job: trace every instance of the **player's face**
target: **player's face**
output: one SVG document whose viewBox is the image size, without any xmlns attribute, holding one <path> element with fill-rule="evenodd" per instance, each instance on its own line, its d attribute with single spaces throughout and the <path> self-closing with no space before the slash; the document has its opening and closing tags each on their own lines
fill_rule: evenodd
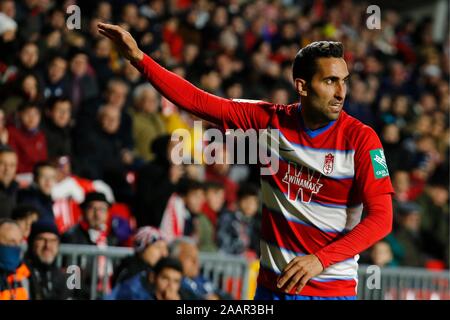
<svg viewBox="0 0 450 320">
<path fill-rule="evenodd" d="M 316 60 L 317 66 L 317 70 L 310 82 L 306 84 L 307 95 L 302 97 L 302 104 L 310 116 L 310 119 L 317 123 L 323 124 L 337 119 L 342 111 L 344 101 L 347 89 L 346 83 L 348 79 L 349 75 L 346 63 L 343 58 L 320 58 Z"/>
</svg>

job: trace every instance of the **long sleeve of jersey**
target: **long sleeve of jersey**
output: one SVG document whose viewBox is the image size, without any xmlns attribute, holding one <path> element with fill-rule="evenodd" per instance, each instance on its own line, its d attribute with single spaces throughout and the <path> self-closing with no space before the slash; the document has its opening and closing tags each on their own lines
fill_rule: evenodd
<svg viewBox="0 0 450 320">
<path fill-rule="evenodd" d="M 367 215 L 357 226 L 344 236 L 318 251 L 315 254 L 321 262 L 324 268 L 336 263 L 350 258 L 363 251 L 368 248 L 391 232 L 393 215 L 391 194 L 383 194 L 367 199 L 365 206 L 367 211 Z"/>
<path fill-rule="evenodd" d="M 275 107 L 271 104 L 263 101 L 235 100 L 225 99 L 208 93 L 196 87 L 182 78 L 164 68 L 147 55 L 145 53 L 143 59 L 137 63 L 132 63 L 140 72 L 144 74 L 150 83 L 164 96 L 177 106 L 203 119 L 225 128 L 258 129 L 266 128 L 273 113 Z"/>
</svg>

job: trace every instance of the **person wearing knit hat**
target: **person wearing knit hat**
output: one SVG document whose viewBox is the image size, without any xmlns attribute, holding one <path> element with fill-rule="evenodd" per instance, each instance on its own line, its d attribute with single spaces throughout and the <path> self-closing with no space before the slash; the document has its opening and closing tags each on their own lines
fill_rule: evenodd
<svg viewBox="0 0 450 320">
<path fill-rule="evenodd" d="M 68 299 L 70 295 L 66 283 L 66 276 L 61 269 L 56 266 L 56 258 L 59 251 L 60 235 L 56 225 L 53 221 L 47 220 L 40 220 L 32 225 L 31 232 L 28 241 L 28 249 L 25 260 L 31 272 L 30 283 L 30 295 L 32 300 L 63 300 Z"/>
<path fill-rule="evenodd" d="M 151 271 L 152 269 L 161 258 L 168 256 L 168 244 L 164 236 L 159 229 L 150 226 L 146 226 L 138 229 L 138 230 L 134 237 L 134 244 L 135 254 L 132 256 L 124 259 L 115 272 L 116 276 L 113 280 L 114 284 L 121 282 L 143 271 Z"/>
</svg>

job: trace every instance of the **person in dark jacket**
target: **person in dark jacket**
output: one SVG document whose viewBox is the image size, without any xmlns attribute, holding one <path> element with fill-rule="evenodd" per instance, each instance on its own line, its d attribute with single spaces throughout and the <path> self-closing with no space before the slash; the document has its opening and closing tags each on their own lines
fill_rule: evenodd
<svg viewBox="0 0 450 320">
<path fill-rule="evenodd" d="M 52 190 L 56 182 L 56 169 L 50 162 L 41 162 L 36 164 L 33 170 L 34 182 L 28 189 L 22 190 L 18 193 L 18 202 L 22 204 L 28 204 L 34 206 L 40 214 L 39 220 L 45 220 L 53 222 L 55 219 L 53 209 L 53 201 L 51 195 Z"/>
<path fill-rule="evenodd" d="M 117 239 L 110 231 L 110 227 L 108 223 L 109 217 L 109 209 L 110 205 L 103 193 L 97 192 L 88 192 L 81 206 L 83 212 L 81 222 L 76 225 L 63 234 L 61 239 L 62 243 L 89 245 L 100 247 L 115 246 L 119 243 Z M 77 290 L 74 294 L 74 298 L 84 300 L 90 298 L 90 292 L 92 277 L 94 258 L 87 258 L 85 265 L 80 262 L 79 266 L 82 268 L 81 290 Z M 112 264 L 107 260 L 100 257 L 97 260 L 98 270 L 97 274 L 98 278 L 98 284 L 97 288 L 99 292 L 109 291 L 109 280 L 106 288 L 103 287 L 103 277 L 109 278 L 112 273 Z"/>
<path fill-rule="evenodd" d="M 164 135 L 154 140 L 151 146 L 151 150 L 155 157 L 154 160 L 146 164 L 138 171 L 136 181 L 136 189 L 134 205 L 134 212 L 138 226 L 142 226 L 149 225 L 159 227 L 161 223 L 162 217 L 168 201 L 170 197 L 176 190 L 177 185 L 184 172 L 182 166 L 173 164 L 170 159 L 170 154 L 173 145 L 170 140 L 170 135 Z"/>
<path fill-rule="evenodd" d="M 97 81 L 95 77 L 89 73 L 89 57 L 86 51 L 78 48 L 71 48 L 69 54 L 70 59 L 69 64 L 68 86 L 70 97 L 72 104 L 74 113 L 76 114 L 82 106 L 98 97 L 99 91 Z"/>
<path fill-rule="evenodd" d="M 126 178 L 127 169 L 132 165 L 133 160 L 126 148 L 125 141 L 121 139 L 119 131 L 121 120 L 121 115 L 119 111 L 112 107 L 105 105 L 99 110 L 98 117 L 98 123 L 96 127 L 83 132 L 82 136 L 77 140 L 76 147 L 78 158 L 79 173 L 84 177 L 95 180 L 99 179 L 105 181 L 114 190 L 114 194 L 117 201 L 127 203 L 131 200 L 132 191 L 131 186 L 127 183 Z"/>
<path fill-rule="evenodd" d="M 134 238 L 134 245 L 135 253 L 133 256 L 125 258 L 114 272 L 113 285 L 116 283 L 122 282 L 130 278 L 143 271 L 151 271 L 152 269 L 161 258 L 168 256 L 168 246 L 167 242 L 159 229 L 149 226 L 141 227 L 137 232 Z"/>
<path fill-rule="evenodd" d="M 212 281 L 202 275 L 198 247 L 194 239 L 189 237 L 179 237 L 172 242 L 170 246 L 170 257 L 177 259 L 181 262 L 183 269 L 183 278 L 181 284 L 181 288 L 186 292 L 190 293 L 195 299 L 204 300 L 222 300 L 232 299 L 232 297 L 227 293 L 218 288 Z"/>
<path fill-rule="evenodd" d="M 427 257 L 424 253 L 424 239 L 421 230 L 421 216 L 420 207 L 416 204 L 412 202 L 405 202 L 398 206 L 397 212 L 400 216 L 400 225 L 394 234 L 395 238 L 401 247 L 403 254 L 402 258 L 400 260 L 400 265 L 418 267 L 424 267 Z"/>
<path fill-rule="evenodd" d="M 0 218 L 10 218 L 17 201 L 17 195 L 19 188 L 19 186 L 15 179 L 17 168 L 18 161 L 17 156 L 14 150 L 8 146 L 5 145 L 0 147 Z"/>
<path fill-rule="evenodd" d="M 189 291 L 181 287 L 181 283 L 183 275 L 183 271 L 182 266 L 179 260 L 172 258 L 163 258 L 158 261 L 153 272 L 144 271 L 138 274 L 126 281 L 116 286 L 110 295 L 106 296 L 104 300 L 194 300 L 199 299 Z"/>
<path fill-rule="evenodd" d="M 30 236 L 28 240 L 28 250 L 26 256 L 26 262 L 31 273 L 30 280 L 30 296 L 31 300 L 67 300 L 70 296 L 70 292 L 67 285 L 67 278 L 60 268 L 56 267 L 56 259 L 59 249 L 60 236 L 57 228 L 55 224 L 47 221 L 42 221 L 33 224 Z"/>
<path fill-rule="evenodd" d="M 48 159 L 54 159 L 61 156 L 71 156 L 72 151 L 71 132 L 70 122 L 71 118 L 71 103 L 69 99 L 65 98 L 53 98 L 49 100 L 45 119 L 43 123 L 43 131 L 47 140 Z"/>
<path fill-rule="evenodd" d="M 52 97 L 59 97 L 64 96 L 69 94 L 69 90 L 67 78 L 66 76 L 68 63 L 65 57 L 60 55 L 55 55 L 50 58 L 46 72 L 43 80 L 44 84 L 44 88 L 43 90 L 45 98 L 48 99 Z"/>
<path fill-rule="evenodd" d="M 259 201 L 258 194 L 259 196 L 258 188 L 251 184 L 243 184 L 240 188 L 238 194 L 238 209 L 235 213 L 227 211 L 222 213 L 218 220 L 217 237 L 217 241 L 220 251 L 230 254 L 244 254 L 255 257 L 259 254 L 260 216 L 258 215 Z"/>
</svg>

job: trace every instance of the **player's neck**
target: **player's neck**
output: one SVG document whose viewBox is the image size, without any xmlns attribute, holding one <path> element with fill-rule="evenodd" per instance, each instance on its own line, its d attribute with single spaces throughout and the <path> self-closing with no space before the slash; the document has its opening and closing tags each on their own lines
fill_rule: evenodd
<svg viewBox="0 0 450 320">
<path fill-rule="evenodd" d="M 318 120 L 318 117 L 314 115 L 309 113 L 304 109 L 307 109 L 303 107 L 302 109 L 301 107 L 301 114 L 303 122 L 304 125 L 306 129 L 312 130 L 316 130 L 326 126 L 332 121 L 326 120 L 322 121 Z"/>
</svg>

